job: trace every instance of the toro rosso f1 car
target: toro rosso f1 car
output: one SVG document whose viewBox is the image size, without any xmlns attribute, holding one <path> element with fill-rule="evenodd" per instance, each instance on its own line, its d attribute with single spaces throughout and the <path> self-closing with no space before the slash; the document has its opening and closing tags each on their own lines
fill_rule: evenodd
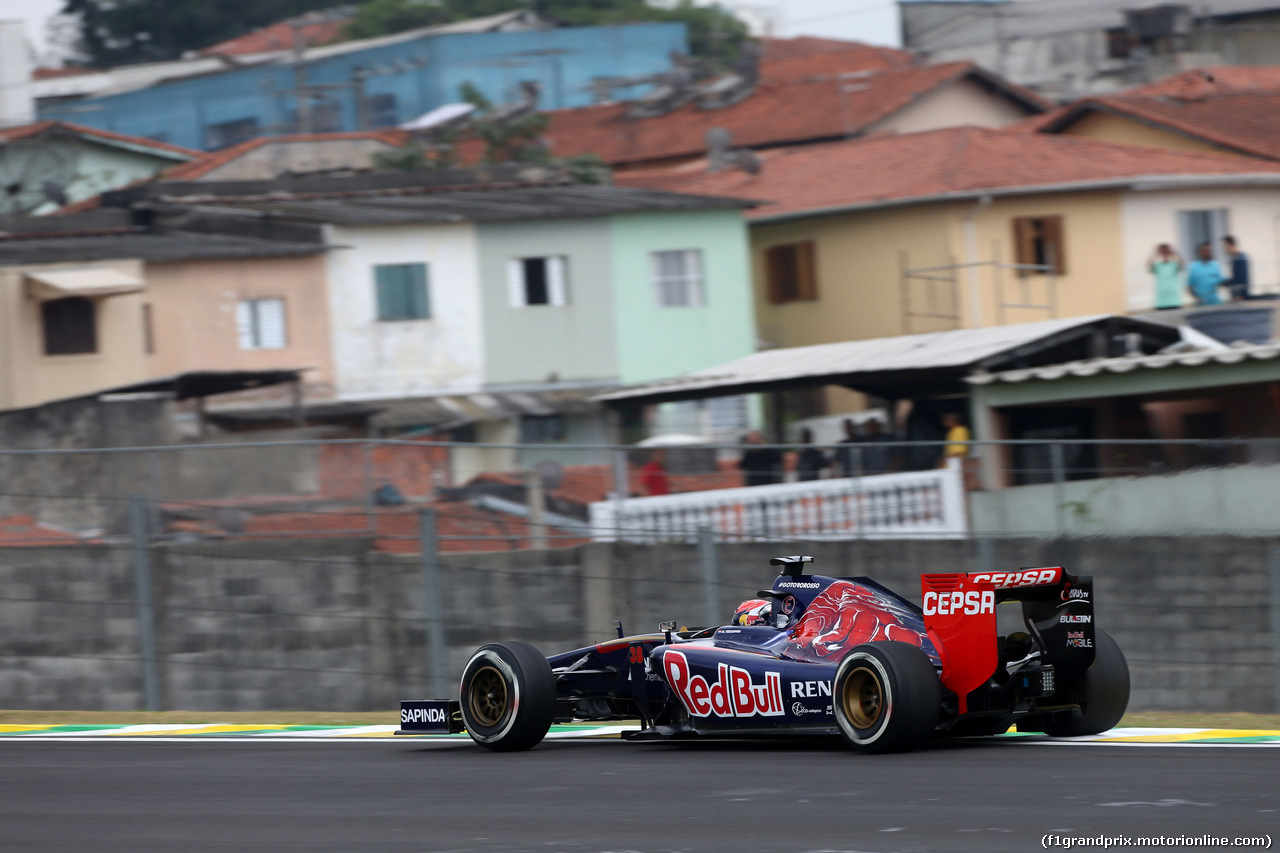
<svg viewBox="0 0 1280 853">
<path fill-rule="evenodd" d="M 634 740 L 837 733 L 851 748 L 868 753 L 911 749 L 934 735 L 992 735 L 1012 727 L 1061 737 L 1094 734 L 1114 727 L 1127 707 L 1130 681 L 1126 660 L 1113 639 L 1095 626 L 1092 577 L 1071 575 L 1062 567 L 1025 568 L 1005 573 L 923 574 L 921 607 L 866 577 L 828 577 L 804 573 L 811 556 L 771 559 L 782 570 L 771 588 L 744 603 L 729 626 L 677 631 L 674 623 L 663 623 L 658 634 L 624 637 L 620 623 L 616 640 L 547 657 L 528 644 L 513 642 L 484 645 L 471 656 L 462 673 L 459 699 L 403 701 L 400 734 L 466 732 L 480 746 L 505 752 L 538 745 L 554 722 L 640 720 L 640 729 L 626 736 Z M 1005 601 L 1020 602 L 1025 630 L 998 635 L 996 606 Z"/>
</svg>

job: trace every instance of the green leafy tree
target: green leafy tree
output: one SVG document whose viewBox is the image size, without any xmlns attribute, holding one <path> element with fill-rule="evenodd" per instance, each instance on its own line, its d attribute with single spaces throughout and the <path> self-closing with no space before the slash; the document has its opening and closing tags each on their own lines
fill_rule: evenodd
<svg viewBox="0 0 1280 853">
<path fill-rule="evenodd" d="M 719 6 L 696 6 L 689 0 L 683 0 L 671 8 L 652 6 L 642 0 L 369 0 L 358 7 L 354 20 L 348 27 L 347 34 L 354 38 L 372 37 L 419 27 L 497 14 L 520 9 L 531 9 L 570 25 L 583 26 L 608 25 L 644 22 L 678 22 L 687 24 L 691 54 L 711 61 L 716 67 L 727 67 L 737 55 L 748 34 L 745 24 Z"/>
<path fill-rule="evenodd" d="M 334 7 L 334 0 L 64 0 L 63 13 L 77 15 L 81 20 L 79 49 L 93 67 L 98 67 L 176 59 L 187 51 L 196 50 L 306 12 Z"/>
</svg>

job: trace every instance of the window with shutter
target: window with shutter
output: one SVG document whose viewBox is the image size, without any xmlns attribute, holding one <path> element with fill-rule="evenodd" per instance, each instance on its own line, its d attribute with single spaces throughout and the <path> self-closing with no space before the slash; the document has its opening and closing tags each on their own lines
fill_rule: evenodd
<svg viewBox="0 0 1280 853">
<path fill-rule="evenodd" d="M 426 263 L 379 265 L 374 267 L 377 304 L 377 320 L 386 322 L 427 319 L 431 317 Z"/>
<path fill-rule="evenodd" d="M 656 302 L 662 307 L 696 307 L 705 305 L 705 297 L 701 249 L 651 252 L 651 270 Z"/>
<path fill-rule="evenodd" d="M 241 300 L 237 307 L 237 335 L 241 349 L 277 349 L 286 347 L 286 322 L 283 298 Z"/>
<path fill-rule="evenodd" d="M 772 303 L 779 304 L 793 301 L 817 299 L 817 291 L 814 244 L 812 240 L 798 243 L 774 246 L 765 250 L 766 291 L 768 300 Z"/>
<path fill-rule="evenodd" d="M 1058 216 L 1042 217 L 1020 217 L 1013 219 L 1015 262 L 1024 267 L 1017 270 L 1020 276 L 1051 274 L 1060 275 L 1066 273 L 1063 217 Z"/>
</svg>

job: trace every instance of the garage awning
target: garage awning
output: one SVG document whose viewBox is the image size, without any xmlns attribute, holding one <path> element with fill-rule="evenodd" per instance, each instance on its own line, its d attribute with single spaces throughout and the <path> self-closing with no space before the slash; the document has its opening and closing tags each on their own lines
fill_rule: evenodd
<svg viewBox="0 0 1280 853">
<path fill-rule="evenodd" d="M 95 266 L 83 266 L 46 270 L 26 271 L 24 275 L 28 294 L 34 298 L 44 301 L 76 296 L 83 297 L 103 297 L 144 291 L 146 285 L 144 280 L 111 267 Z"/>
</svg>

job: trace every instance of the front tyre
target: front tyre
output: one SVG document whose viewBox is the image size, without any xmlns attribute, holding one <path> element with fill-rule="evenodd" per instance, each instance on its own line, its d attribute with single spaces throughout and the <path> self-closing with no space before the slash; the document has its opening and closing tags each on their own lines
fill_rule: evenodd
<svg viewBox="0 0 1280 853">
<path fill-rule="evenodd" d="M 487 644 L 474 653 L 464 669 L 460 688 L 461 712 L 466 731 L 477 744 L 494 751 L 516 751 L 528 749 L 538 744 L 548 732 L 554 715 L 556 692 L 555 680 L 547 660 L 533 645 L 517 642 Z"/>
<path fill-rule="evenodd" d="M 1081 707 L 1082 716 L 1077 720 L 1054 718 L 1044 726 L 1045 734 L 1056 737 L 1068 737 L 1092 735 L 1110 730 L 1118 724 L 1126 710 L 1130 694 L 1130 676 L 1126 659 L 1116 641 L 1105 631 L 1097 630 L 1095 634 L 1095 660 L 1085 673 L 1084 700 Z"/>
<path fill-rule="evenodd" d="M 869 753 L 903 751 L 915 748 L 930 736 L 938 722 L 941 703 L 941 685 L 934 665 L 920 648 L 904 642 L 884 641 L 858 645 L 844 657 L 837 670 L 833 685 L 834 712 L 841 734 L 847 743 L 856 750 Z"/>
</svg>

